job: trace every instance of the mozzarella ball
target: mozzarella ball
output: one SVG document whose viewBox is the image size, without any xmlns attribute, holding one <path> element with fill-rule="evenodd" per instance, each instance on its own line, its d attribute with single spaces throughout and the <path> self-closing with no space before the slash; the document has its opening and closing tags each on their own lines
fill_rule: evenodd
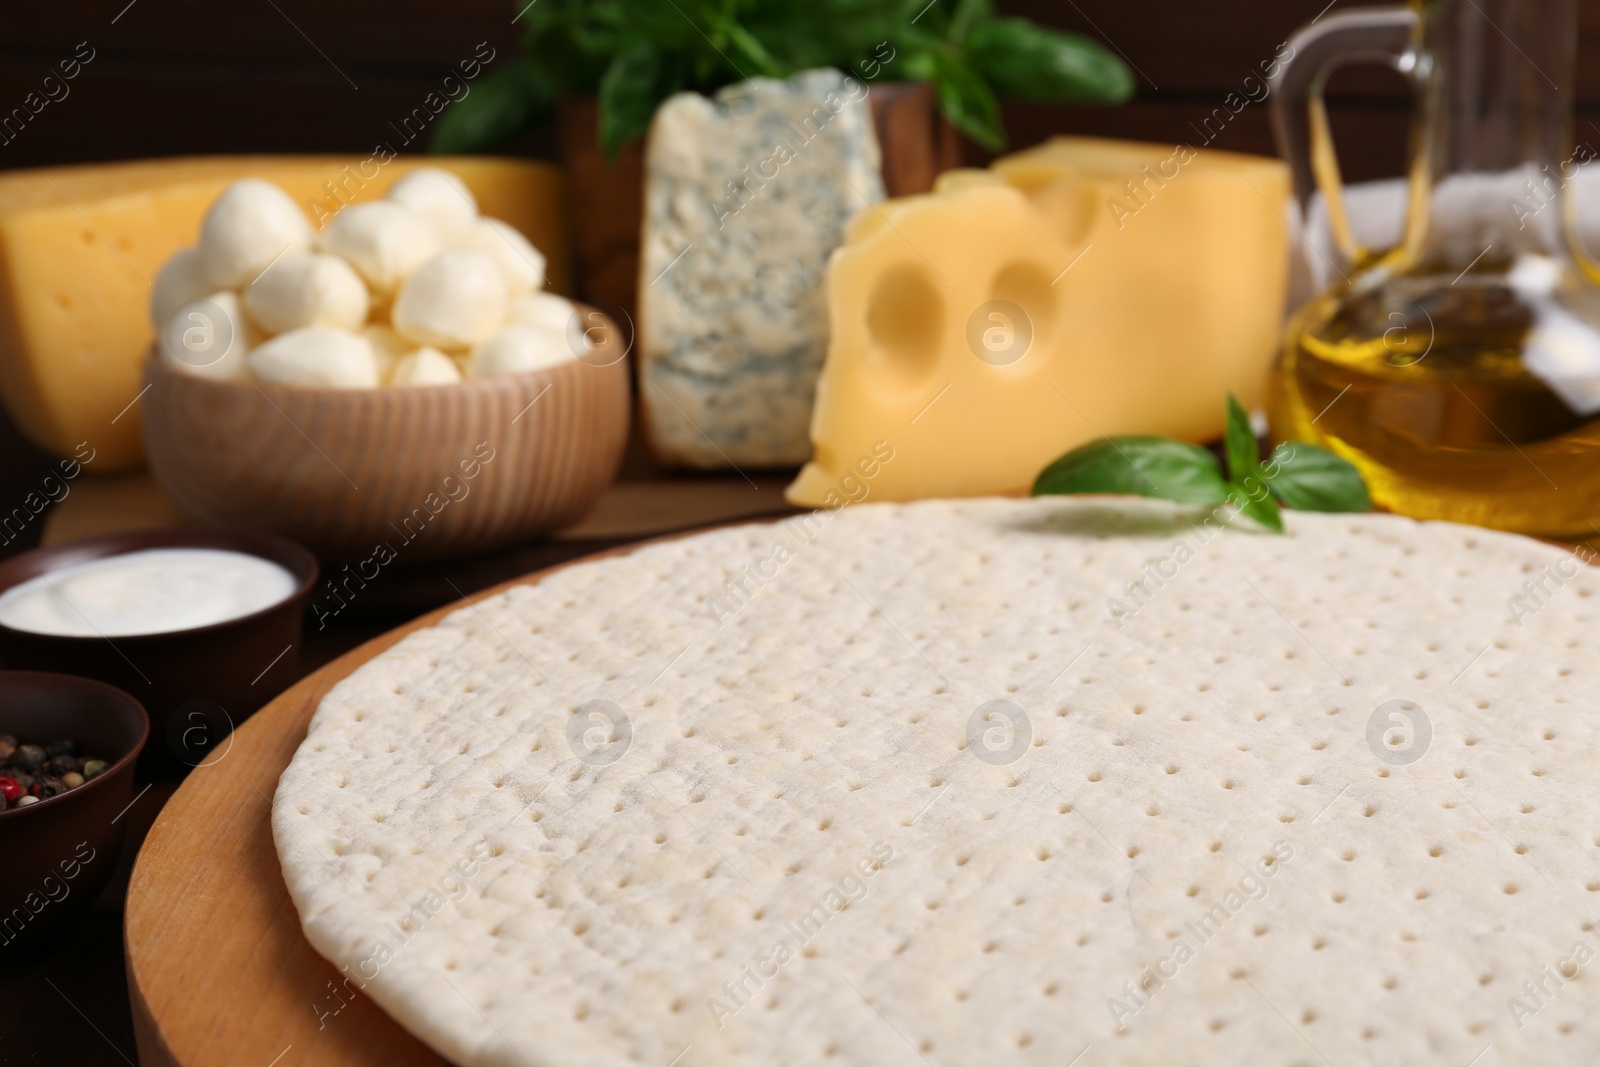
<svg viewBox="0 0 1600 1067">
<path fill-rule="evenodd" d="M 398 292 L 393 309 L 393 325 L 401 335 L 421 345 L 428 345 L 445 350 L 464 348 L 488 336 L 504 323 L 508 301 L 505 283 L 498 267 L 490 254 L 476 249 L 457 248 L 440 252 L 417 269 Z"/>
<path fill-rule="evenodd" d="M 416 346 L 402 337 L 389 326 L 375 323 L 363 327 L 358 331 L 370 344 L 377 364 L 380 381 L 387 382 L 400 358 L 414 350 Z"/>
<path fill-rule="evenodd" d="M 216 288 L 206 281 L 201 267 L 198 249 L 192 246 L 178 251 L 163 265 L 154 282 L 150 302 L 151 321 L 158 331 L 162 329 L 181 305 L 206 296 Z"/>
<path fill-rule="evenodd" d="M 460 244 L 465 247 L 479 248 L 493 257 L 504 275 L 509 294 L 518 296 L 544 287 L 546 259 L 518 230 L 501 220 L 490 218 L 479 218 L 472 223 Z"/>
<path fill-rule="evenodd" d="M 270 336 L 309 326 L 330 326 L 353 331 L 365 322 L 369 303 L 366 287 L 351 266 L 336 256 L 323 253 L 301 252 L 285 256 L 262 273 L 244 292 L 244 306 L 254 321 Z"/>
<path fill-rule="evenodd" d="M 563 333 L 537 326 L 511 325 L 499 331 L 473 349 L 468 366 L 468 377 L 479 378 L 508 374 L 517 374 L 544 369 L 576 358 Z"/>
<path fill-rule="evenodd" d="M 208 211 L 201 224 L 199 251 L 202 268 L 211 288 L 236 289 L 250 282 L 280 254 L 292 254 L 310 249 L 313 232 L 304 214 L 291 198 L 277 186 L 260 179 L 243 179 L 230 185 Z"/>
<path fill-rule="evenodd" d="M 416 212 L 399 203 L 388 201 L 377 201 L 349 206 L 334 217 L 320 236 L 320 248 L 348 261 L 377 294 L 391 295 L 406 278 L 443 247 L 434 229 Z"/>
<path fill-rule="evenodd" d="M 247 377 L 245 368 L 246 354 L 259 338 L 245 316 L 236 293 L 222 291 L 209 294 L 195 301 L 185 301 L 172 311 L 158 337 L 158 354 L 163 363 L 198 376 L 222 380 L 241 380 Z"/>
<path fill-rule="evenodd" d="M 543 291 L 522 294 L 511 302 L 508 312 L 508 323 L 537 326 L 565 334 L 579 334 L 581 324 L 575 321 L 577 310 L 573 302 L 555 294 Z"/>
<path fill-rule="evenodd" d="M 387 199 L 412 209 L 433 229 L 443 242 L 452 243 L 463 238 L 471 225 L 478 217 L 478 207 L 471 191 L 462 180 L 451 172 L 437 168 L 421 168 L 402 177 L 389 189 Z"/>
<path fill-rule="evenodd" d="M 379 385 L 377 366 L 370 343 L 359 334 L 331 327 L 313 326 L 287 332 L 262 344 L 251 352 L 246 361 L 250 373 L 260 381 L 301 386 L 331 388 L 372 388 Z"/>
<path fill-rule="evenodd" d="M 451 384 L 462 381 L 462 374 L 455 361 L 435 348 L 422 347 L 402 357 L 397 363 L 389 380 L 389 384 L 395 386 L 413 386 Z"/>
</svg>

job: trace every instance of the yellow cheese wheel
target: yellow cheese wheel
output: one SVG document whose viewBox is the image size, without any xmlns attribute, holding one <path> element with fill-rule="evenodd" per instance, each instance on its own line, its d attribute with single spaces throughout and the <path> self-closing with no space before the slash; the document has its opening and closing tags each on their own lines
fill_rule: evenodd
<svg viewBox="0 0 1600 1067">
<path fill-rule="evenodd" d="M 1247 405 L 1258 403 L 1279 335 L 1286 299 L 1288 176 L 1283 164 L 1266 158 L 1134 142 L 1063 138 L 995 162 L 989 171 L 961 170 L 944 175 L 933 194 L 889 201 L 858 215 L 830 264 L 827 280 L 831 338 L 811 420 L 814 457 L 787 492 L 792 503 L 820 508 L 859 498 L 862 483 L 876 500 L 1026 492 L 1039 472 L 1059 454 L 1106 434 L 1151 433 L 1200 442 L 1220 436 L 1229 389 Z"/>
<path fill-rule="evenodd" d="M 43 448 L 68 456 L 84 441 L 95 450 L 94 473 L 128 469 L 142 463 L 139 409 L 140 369 L 154 338 L 148 310 L 150 287 L 163 263 L 177 250 L 196 242 L 202 216 L 228 183 L 252 175 L 276 183 L 300 204 L 317 229 L 345 204 L 379 197 L 401 176 L 423 166 L 440 166 L 459 175 L 472 191 L 483 214 L 501 218 L 520 230 L 547 257 L 551 288 L 566 293 L 568 254 L 561 175 L 555 166 L 535 162 L 467 157 L 234 156 L 189 158 L 18 171 L 0 175 L 0 399 L 23 432 Z"/>
</svg>

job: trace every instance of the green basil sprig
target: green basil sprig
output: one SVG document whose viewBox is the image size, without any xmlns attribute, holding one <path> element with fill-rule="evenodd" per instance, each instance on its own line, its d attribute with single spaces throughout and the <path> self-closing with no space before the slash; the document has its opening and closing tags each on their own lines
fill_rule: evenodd
<svg viewBox="0 0 1600 1067">
<path fill-rule="evenodd" d="M 599 143 L 609 157 L 646 132 L 655 109 L 665 98 L 684 89 L 707 93 L 750 77 L 785 77 L 810 68 L 835 67 L 867 82 L 926 81 L 934 84 L 940 109 L 959 130 L 994 152 L 1006 145 L 999 104 L 1000 98 L 1102 104 L 1120 103 L 1132 95 L 1136 84 L 1127 66 L 1096 40 L 997 14 L 989 0 L 661 0 L 514 0 L 525 60 L 503 59 L 440 117 L 432 147 L 437 153 L 491 150 L 552 115 L 560 92 L 596 95 L 599 99 Z"/>
<path fill-rule="evenodd" d="M 1118 103 L 1132 96 L 1135 86 L 1133 75 L 1123 62 L 1090 39 L 1035 24 L 1024 18 L 999 17 L 976 23 L 964 39 L 967 57 L 997 95 L 1015 100 L 1101 104 Z"/>
<path fill-rule="evenodd" d="M 1359 512 L 1371 509 L 1370 495 L 1360 474 L 1352 464 L 1325 449 L 1302 442 L 1282 442 L 1264 464 L 1247 413 L 1230 392 L 1224 441 L 1227 475 L 1209 449 L 1155 436 L 1111 436 L 1068 452 L 1040 472 L 1031 495 L 1088 494 L 1132 494 L 1196 505 L 1219 505 L 1227 502 L 1262 526 L 1280 534 L 1284 529 L 1278 504 L 1302 510 L 1330 512 Z"/>
</svg>

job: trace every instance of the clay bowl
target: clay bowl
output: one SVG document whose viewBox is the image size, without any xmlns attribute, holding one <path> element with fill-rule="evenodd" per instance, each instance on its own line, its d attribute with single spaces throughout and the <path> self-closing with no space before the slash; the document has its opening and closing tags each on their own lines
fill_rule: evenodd
<svg viewBox="0 0 1600 1067">
<path fill-rule="evenodd" d="M 199 524 L 271 531 L 303 543 L 325 560 L 347 563 L 367 578 L 396 558 L 406 563 L 473 554 L 528 540 L 579 519 L 614 478 L 627 440 L 630 402 L 626 349 L 609 321 L 589 334 L 601 343 L 582 357 L 541 371 L 436 386 L 343 390 L 210 380 L 149 360 L 143 413 L 146 454 L 154 477 L 186 518 Z"/>
<path fill-rule="evenodd" d="M 251 554 L 279 563 L 297 579 L 291 597 L 252 614 L 203 627 L 161 633 L 107 638 L 32 633 L 0 625 L 0 666 L 44 670 L 91 678 L 135 695 L 148 710 L 158 736 L 142 760 L 146 772 L 177 773 L 209 759 L 236 725 L 298 677 L 296 669 L 307 600 L 318 577 L 317 561 L 305 548 L 274 535 L 244 531 L 159 529 L 113 534 L 32 550 L 0 563 L 0 593 L 44 573 L 85 561 L 155 548 L 212 548 Z"/>
<path fill-rule="evenodd" d="M 0 671 L 0 731 L 34 744 L 69 738 L 78 744 L 80 757 L 106 759 L 112 766 L 79 787 L 27 807 L 0 811 L 0 959 L 21 959 L 27 947 L 83 909 L 99 894 L 115 871 L 126 821 L 120 817 L 132 800 L 134 767 L 150 728 L 141 704 L 122 690 L 86 679 L 29 671 Z"/>
</svg>

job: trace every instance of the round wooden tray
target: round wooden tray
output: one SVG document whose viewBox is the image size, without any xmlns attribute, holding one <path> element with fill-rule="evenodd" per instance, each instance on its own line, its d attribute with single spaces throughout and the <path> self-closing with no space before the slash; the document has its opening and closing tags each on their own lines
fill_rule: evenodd
<svg viewBox="0 0 1600 1067">
<path fill-rule="evenodd" d="M 195 768 L 158 817 L 138 857 L 126 899 L 125 932 L 128 983 L 142 1067 L 297 1067 L 301 1065 L 404 1067 L 446 1064 L 366 997 L 339 985 L 340 973 L 308 944 L 284 883 L 271 833 L 270 810 L 278 779 L 304 737 L 314 710 L 333 685 L 413 631 L 432 625 L 451 611 L 513 585 L 536 583 L 579 559 L 512 580 L 423 616 L 360 647 L 304 678 L 250 718 L 202 766 Z M 636 543 L 586 557 L 584 561 L 625 554 L 641 546 Z"/>
</svg>

